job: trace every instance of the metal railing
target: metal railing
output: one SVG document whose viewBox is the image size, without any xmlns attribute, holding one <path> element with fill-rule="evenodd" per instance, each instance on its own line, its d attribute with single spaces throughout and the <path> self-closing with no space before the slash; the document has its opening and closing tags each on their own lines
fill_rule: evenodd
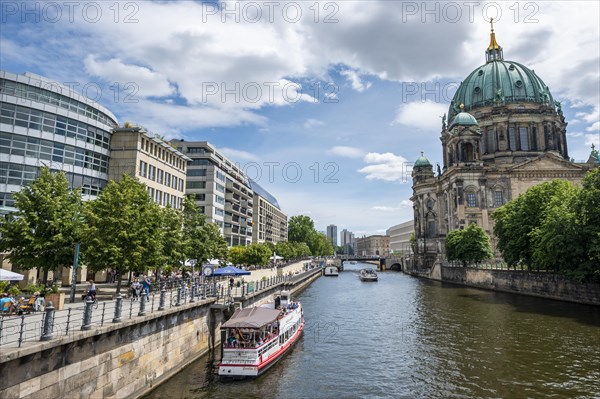
<svg viewBox="0 0 600 399">
<path fill-rule="evenodd" d="M 142 290 L 138 299 L 119 294 L 114 301 L 95 302 L 88 299 L 83 305 L 73 306 L 68 305 L 68 308 L 60 311 L 55 309 L 52 303 L 48 303 L 43 312 L 24 315 L 1 315 L 0 320 L 0 346 L 5 347 L 12 346 L 21 347 L 23 342 L 39 340 L 46 341 L 56 337 L 72 334 L 78 331 L 90 329 L 112 323 L 116 323 L 131 319 L 196 301 L 201 299 L 214 298 L 218 301 L 223 299 L 225 291 L 223 285 L 216 282 L 201 284 L 200 278 L 196 278 L 164 280 L 153 286 L 154 290 L 148 293 Z"/>
<path fill-rule="evenodd" d="M 149 294 L 142 290 L 138 298 L 119 294 L 115 300 L 100 302 L 95 302 L 89 299 L 82 305 L 70 306 L 63 310 L 56 310 L 51 302 L 42 312 L 25 315 L 3 315 L 0 319 L 0 347 L 21 347 L 25 341 L 45 341 L 114 323 L 121 322 L 208 298 L 215 299 L 217 303 L 226 305 L 240 298 L 284 284 L 294 284 L 321 269 L 314 266 L 296 275 L 276 276 L 266 279 L 247 282 L 243 284 L 230 286 L 226 279 L 222 280 L 211 279 L 202 283 L 199 277 L 163 280 L 153 285 Z"/>
</svg>

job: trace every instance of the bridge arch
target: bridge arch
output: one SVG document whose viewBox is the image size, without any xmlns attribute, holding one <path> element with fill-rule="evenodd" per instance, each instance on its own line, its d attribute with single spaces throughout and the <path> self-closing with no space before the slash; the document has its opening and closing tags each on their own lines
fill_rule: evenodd
<svg viewBox="0 0 600 399">
<path fill-rule="evenodd" d="M 402 265 L 399 263 L 394 263 L 390 266 L 390 270 L 393 271 L 402 271 Z"/>
</svg>

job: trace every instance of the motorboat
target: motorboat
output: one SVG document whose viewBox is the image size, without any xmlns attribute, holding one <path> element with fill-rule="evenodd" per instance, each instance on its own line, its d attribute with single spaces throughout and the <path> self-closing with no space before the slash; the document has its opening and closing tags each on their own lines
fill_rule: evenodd
<svg viewBox="0 0 600 399">
<path fill-rule="evenodd" d="M 371 268 L 364 268 L 366 269 L 361 269 L 359 273 L 359 278 L 363 281 L 374 282 L 378 281 L 378 276 L 375 270 Z"/>
<path fill-rule="evenodd" d="M 282 291 L 275 301 L 259 306 L 236 310 L 230 319 L 221 325 L 222 339 L 222 358 L 218 366 L 218 375 L 225 379 L 235 379 L 254 378 L 263 374 L 290 351 L 301 335 L 304 327 L 304 320 L 302 307 L 299 302 L 291 302 L 290 291 Z"/>
<path fill-rule="evenodd" d="M 339 271 L 337 267 L 335 266 L 326 266 L 323 270 L 323 276 L 335 276 L 335 277 L 339 276 Z"/>
</svg>

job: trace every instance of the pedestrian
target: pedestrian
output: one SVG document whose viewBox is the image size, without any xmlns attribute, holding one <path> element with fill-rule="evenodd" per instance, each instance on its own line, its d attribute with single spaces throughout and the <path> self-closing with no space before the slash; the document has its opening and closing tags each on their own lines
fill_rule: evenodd
<svg viewBox="0 0 600 399">
<path fill-rule="evenodd" d="M 135 301 L 137 300 L 139 295 L 140 285 L 137 279 L 134 278 L 134 280 L 131 286 L 131 290 L 132 300 Z"/>
<path fill-rule="evenodd" d="M 143 277 L 142 284 L 144 293 L 146 296 L 148 300 L 151 286 L 151 281 L 149 277 L 144 275 Z"/>
</svg>

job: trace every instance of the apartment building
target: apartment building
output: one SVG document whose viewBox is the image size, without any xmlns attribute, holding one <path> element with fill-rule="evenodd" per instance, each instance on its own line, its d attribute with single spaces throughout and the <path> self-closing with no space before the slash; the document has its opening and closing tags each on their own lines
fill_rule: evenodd
<svg viewBox="0 0 600 399">
<path fill-rule="evenodd" d="M 282 241 L 287 241 L 288 226 L 287 225 L 287 215 L 283 213 L 276 198 L 256 182 L 250 180 L 250 184 L 254 194 L 254 219 L 253 242 L 270 242 L 274 243 Z"/>
<path fill-rule="evenodd" d="M 410 254 L 410 238 L 414 231 L 414 224 L 413 219 L 405 222 L 398 224 L 389 228 L 386 233 L 390 238 L 390 253 L 395 254 L 401 255 L 406 255 Z"/>
<path fill-rule="evenodd" d="M 109 179 L 119 181 L 124 174 L 136 177 L 140 182 L 144 183 L 147 187 L 150 198 L 160 206 L 170 205 L 173 209 L 182 209 L 185 192 L 185 187 L 187 164 L 191 159 L 158 137 L 146 131 L 143 127 L 126 124 L 126 127 L 114 129 L 111 141 L 111 158 L 109 170 Z"/>
</svg>

